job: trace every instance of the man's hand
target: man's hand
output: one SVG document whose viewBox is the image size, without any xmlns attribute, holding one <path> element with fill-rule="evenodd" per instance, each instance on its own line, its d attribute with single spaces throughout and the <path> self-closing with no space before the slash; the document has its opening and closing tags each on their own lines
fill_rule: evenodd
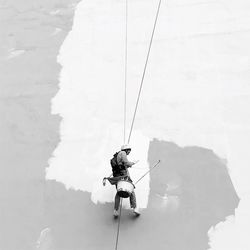
<svg viewBox="0 0 250 250">
<path fill-rule="evenodd" d="M 107 185 L 106 184 L 106 179 L 108 178 L 104 177 L 103 180 L 103 186 Z"/>
</svg>

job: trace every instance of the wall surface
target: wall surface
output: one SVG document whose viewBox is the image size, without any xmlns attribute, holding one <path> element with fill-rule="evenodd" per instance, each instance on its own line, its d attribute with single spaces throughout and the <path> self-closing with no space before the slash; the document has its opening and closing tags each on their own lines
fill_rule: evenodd
<svg viewBox="0 0 250 250">
<path fill-rule="evenodd" d="M 58 78 L 61 68 L 57 61 L 59 50 L 72 25 L 75 6 L 78 1 L 46 0 L 35 1 L 31 0 L 20 1 L 10 0 L 8 1 L 0 1 L 0 101 L 0 164 L 1 171 L 0 180 L 0 246 L 0 250 L 36 249 L 36 243 L 46 223 L 44 218 L 46 182 L 45 177 L 45 169 L 48 164 L 48 160 L 59 140 L 59 133 L 58 133 L 60 117 L 51 115 L 51 99 L 58 90 Z"/>
<path fill-rule="evenodd" d="M 110 185 L 102 186 L 102 177 L 110 175 L 109 160 L 123 142 L 124 122 L 125 33 L 126 1 L 110 0 L 81 0 L 0 1 L 0 56 L 0 170 L 0 250 L 81 250 L 114 249 L 118 221 L 112 218 L 115 188 Z M 247 250 L 250 246 L 248 238 L 250 215 L 249 155 L 248 150 L 250 146 L 249 81 L 250 4 L 246 0 L 212 1 L 162 1 L 138 110 L 130 141 L 133 148 L 130 158 L 140 160 L 130 171 L 132 180 L 136 181 L 160 159 L 161 163 L 153 172 L 136 185 L 137 202 L 142 214 L 136 219 L 130 211 L 128 201 L 124 200 L 122 212 L 118 249 L 147 249 L 192 250 Z M 126 122 L 126 140 L 128 136 L 158 2 L 154 0 L 128 1 L 128 46 Z"/>
</svg>

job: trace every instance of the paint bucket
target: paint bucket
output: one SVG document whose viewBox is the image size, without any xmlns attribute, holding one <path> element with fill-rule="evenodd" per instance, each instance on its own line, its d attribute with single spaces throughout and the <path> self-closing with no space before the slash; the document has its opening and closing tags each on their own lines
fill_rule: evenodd
<svg viewBox="0 0 250 250">
<path fill-rule="evenodd" d="M 133 191 L 135 187 L 132 182 L 124 180 L 120 180 L 119 182 L 118 180 L 117 187 L 117 193 L 120 197 L 124 198 L 128 198 L 131 194 Z"/>
</svg>

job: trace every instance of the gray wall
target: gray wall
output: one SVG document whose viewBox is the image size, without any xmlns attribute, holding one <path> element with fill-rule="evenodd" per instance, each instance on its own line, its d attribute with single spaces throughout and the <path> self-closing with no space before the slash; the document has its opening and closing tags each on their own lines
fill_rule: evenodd
<svg viewBox="0 0 250 250">
<path fill-rule="evenodd" d="M 60 0 L 41 1 L 14 1 L 2 1 L 0 12 L 1 23 L 0 60 L 0 165 L 1 169 L 0 182 L 0 250 L 22 250 L 41 249 L 46 250 L 110 249 L 114 248 L 117 223 L 112 217 L 113 204 L 102 204 L 95 205 L 91 202 L 89 193 L 80 191 L 66 190 L 63 185 L 54 181 L 45 181 L 45 170 L 48 161 L 59 140 L 59 129 L 60 117 L 50 115 L 50 100 L 57 93 L 60 68 L 56 60 L 60 46 L 71 27 L 74 13 L 73 5 L 79 0 L 64 1 Z M 208 248 L 208 238 L 207 233 L 210 227 L 225 219 L 229 215 L 233 215 L 239 201 L 229 176 L 225 162 L 208 149 L 196 147 L 188 147 L 182 148 L 171 142 L 152 140 L 149 148 L 148 159 L 151 166 L 161 155 L 162 165 L 151 174 L 149 205 L 147 209 L 142 212 L 142 216 L 136 219 L 127 210 L 123 211 L 120 235 L 119 249 L 154 249 L 152 248 L 175 250 L 202 250 Z M 165 204 L 164 197 L 168 197 L 170 204 Z M 46 228 L 44 234 L 40 237 L 41 231 Z M 54 13 L 59 10 L 59 14 Z"/>
</svg>

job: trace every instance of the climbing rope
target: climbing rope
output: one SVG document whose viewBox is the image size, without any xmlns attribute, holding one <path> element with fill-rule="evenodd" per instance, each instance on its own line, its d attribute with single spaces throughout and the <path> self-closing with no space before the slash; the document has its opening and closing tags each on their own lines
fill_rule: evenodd
<svg viewBox="0 0 250 250">
<path fill-rule="evenodd" d="M 125 145 L 126 137 L 126 116 L 127 110 L 126 112 L 127 100 L 127 60 L 128 62 L 127 57 L 128 37 L 128 0 L 126 0 L 126 5 L 125 22 L 125 60 L 124 81 L 124 127 L 123 140 Z"/>
<path fill-rule="evenodd" d="M 154 25 L 151 37 L 148 51 L 145 64 L 144 67 L 143 73 L 142 77 L 139 91 L 136 103 L 136 105 L 134 113 L 132 122 L 128 139 L 128 144 L 130 141 L 130 140 L 132 132 L 135 119 L 139 102 L 140 97 L 144 80 L 145 75 L 147 66 L 150 53 L 153 39 L 156 26 L 158 18 L 160 8 L 161 4 L 161 0 L 159 0 L 157 11 L 154 23 Z"/>
<path fill-rule="evenodd" d="M 151 49 L 152 44 L 155 30 L 158 18 L 160 8 L 161 4 L 161 0 L 159 0 L 157 11 L 155 19 L 152 33 L 151 37 L 148 51 L 141 81 L 140 86 L 139 92 L 137 98 L 135 109 L 131 126 L 128 139 L 129 144 L 130 140 L 136 115 L 143 84 L 147 66 Z M 124 90 L 124 133 L 123 131 L 124 142 L 125 144 L 126 136 L 126 115 L 127 95 L 127 51 L 128 39 L 127 35 L 128 31 L 128 0 L 126 0 L 126 17 L 125 24 L 126 22 L 125 41 L 125 69 Z M 115 250 L 119 249 L 118 248 L 119 237 L 120 229 L 122 206 L 122 201 L 123 199 L 121 197 L 120 203 L 119 214 L 117 230 L 116 241 L 115 246 Z M 142 176 L 136 183 L 137 183 L 147 174 L 161 162 L 159 160 L 158 163 L 151 169 Z"/>
<path fill-rule="evenodd" d="M 128 29 L 128 0 L 126 0 L 126 4 L 125 21 L 125 62 L 124 81 L 124 122 L 123 135 L 123 139 L 125 145 L 126 137 L 126 115 L 127 97 L 127 47 L 128 41 L 127 37 Z M 115 250 L 119 249 L 118 248 L 118 246 L 120 227 L 121 218 L 122 208 L 122 203 L 123 199 L 121 197 L 119 207 L 119 214 L 117 230 L 116 241 L 115 246 Z"/>
<path fill-rule="evenodd" d="M 121 197 L 120 202 L 120 207 L 119 211 L 120 209 L 119 214 L 118 221 L 117 232 L 116 239 L 115 250 L 119 249 L 118 248 L 119 235 L 120 229 L 121 214 L 122 210 L 122 203 L 123 199 Z"/>
</svg>

